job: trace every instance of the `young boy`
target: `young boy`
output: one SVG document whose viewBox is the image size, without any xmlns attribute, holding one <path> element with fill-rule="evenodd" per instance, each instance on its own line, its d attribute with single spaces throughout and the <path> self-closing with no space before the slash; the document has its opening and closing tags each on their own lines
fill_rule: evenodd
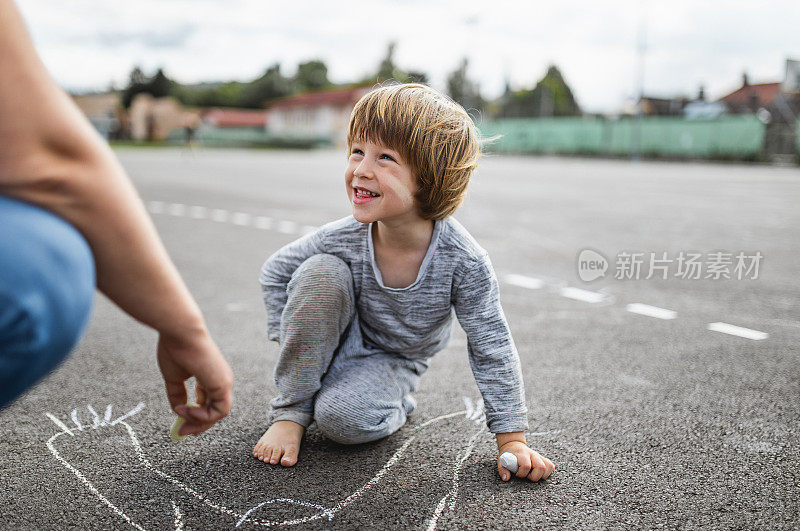
<svg viewBox="0 0 800 531">
<path fill-rule="evenodd" d="M 280 355 L 274 374 L 279 395 L 270 402 L 269 427 L 253 449 L 254 456 L 271 464 L 295 465 L 305 428 L 314 420 L 322 434 L 339 443 L 356 444 L 384 438 L 401 428 L 416 402 L 410 393 L 416 390 L 429 358 L 449 343 L 453 309 L 468 338 L 469 361 L 484 402 L 488 429 L 497 436 L 498 453 L 513 452 L 520 467 L 515 475 L 535 481 L 549 477 L 555 466 L 526 445 L 527 413 L 519 358 L 499 300 L 498 283 L 487 253 L 451 215 L 461 203 L 480 154 L 477 130 L 467 113 L 453 101 L 423 84 L 388 85 L 366 94 L 353 109 L 347 137 L 349 156 L 344 185 L 353 210 L 352 216 L 334 221 L 278 250 L 264 264 L 260 278 L 268 315 L 268 337 L 280 344 Z M 498 471 L 505 482 L 512 476 L 498 460 Z"/>
</svg>

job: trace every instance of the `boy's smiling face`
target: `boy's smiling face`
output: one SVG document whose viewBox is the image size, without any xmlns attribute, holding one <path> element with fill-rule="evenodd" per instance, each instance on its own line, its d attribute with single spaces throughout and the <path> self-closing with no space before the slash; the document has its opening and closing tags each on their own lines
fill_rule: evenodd
<svg viewBox="0 0 800 531">
<path fill-rule="evenodd" d="M 403 160 L 397 151 L 381 144 L 365 140 L 352 143 L 345 175 L 347 193 L 353 208 L 353 215 L 360 223 L 369 223 L 375 221 L 393 222 L 416 221 L 422 219 L 415 196 L 418 190 L 417 181 L 409 164 Z"/>
</svg>

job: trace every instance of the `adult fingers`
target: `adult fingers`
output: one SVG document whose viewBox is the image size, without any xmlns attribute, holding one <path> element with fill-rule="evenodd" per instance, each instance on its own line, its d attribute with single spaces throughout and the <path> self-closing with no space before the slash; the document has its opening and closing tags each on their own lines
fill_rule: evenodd
<svg viewBox="0 0 800 531">
<path fill-rule="evenodd" d="M 196 397 L 196 401 L 197 405 L 202 406 L 206 405 L 206 394 L 204 388 L 200 385 L 198 385 L 195 390 Z"/>
<path fill-rule="evenodd" d="M 231 406 L 231 392 L 209 393 L 202 387 L 198 385 L 196 392 L 197 396 L 198 406 L 192 407 L 186 405 L 176 408 L 176 413 L 186 419 L 185 430 L 186 433 L 191 433 L 196 435 L 206 430 L 223 418 L 229 413 Z"/>
<path fill-rule="evenodd" d="M 203 401 L 199 403 L 203 406 L 200 411 L 204 416 L 197 419 L 213 423 L 218 421 L 227 416 L 230 412 L 232 405 L 233 396 L 232 389 L 232 379 L 227 379 L 223 377 L 219 381 L 215 381 L 211 387 L 202 381 L 198 381 L 198 388 L 202 393 Z"/>
<path fill-rule="evenodd" d="M 206 423 L 191 421 L 187 421 L 179 430 L 179 435 L 193 435 L 197 436 L 208 429 L 214 425 L 214 423 Z"/>
<path fill-rule="evenodd" d="M 178 407 L 186 404 L 187 398 L 187 393 L 184 381 L 182 380 L 165 379 L 165 386 L 168 399 L 171 409 L 178 414 Z"/>
<path fill-rule="evenodd" d="M 227 363 L 215 347 L 210 353 L 208 363 L 203 365 L 196 370 L 194 375 L 197 381 L 198 402 L 202 407 L 198 414 L 197 419 L 213 423 L 220 420 L 229 414 L 232 404 L 233 374 Z"/>
</svg>

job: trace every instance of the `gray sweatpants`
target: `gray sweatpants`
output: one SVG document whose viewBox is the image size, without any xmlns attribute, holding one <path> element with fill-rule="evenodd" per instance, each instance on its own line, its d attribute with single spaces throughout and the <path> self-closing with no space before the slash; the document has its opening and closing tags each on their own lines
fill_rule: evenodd
<svg viewBox="0 0 800 531">
<path fill-rule="evenodd" d="M 403 425 L 416 403 L 410 393 L 417 389 L 420 376 L 428 366 L 425 360 L 412 360 L 365 344 L 362 338 L 355 301 L 352 275 L 347 264 L 339 258 L 329 254 L 316 254 L 307 259 L 295 270 L 287 287 L 287 301 L 281 317 L 280 336 L 280 356 L 274 372 L 275 383 L 279 393 L 270 403 L 269 424 L 279 420 L 290 420 L 307 427 L 314 421 L 325 436 L 338 443 L 355 444 L 377 440 L 395 432 Z"/>
</svg>

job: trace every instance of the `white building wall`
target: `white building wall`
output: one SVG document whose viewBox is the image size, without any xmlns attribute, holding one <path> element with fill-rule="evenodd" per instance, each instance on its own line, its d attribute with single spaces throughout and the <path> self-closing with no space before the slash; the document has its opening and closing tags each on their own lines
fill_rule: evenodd
<svg viewBox="0 0 800 531">
<path fill-rule="evenodd" d="M 343 145 L 352 108 L 350 105 L 323 105 L 312 107 L 308 106 L 276 109 L 269 112 L 266 129 L 268 133 L 278 136 L 284 136 L 298 138 L 322 138 L 327 139 L 333 144 L 338 146 Z"/>
</svg>

